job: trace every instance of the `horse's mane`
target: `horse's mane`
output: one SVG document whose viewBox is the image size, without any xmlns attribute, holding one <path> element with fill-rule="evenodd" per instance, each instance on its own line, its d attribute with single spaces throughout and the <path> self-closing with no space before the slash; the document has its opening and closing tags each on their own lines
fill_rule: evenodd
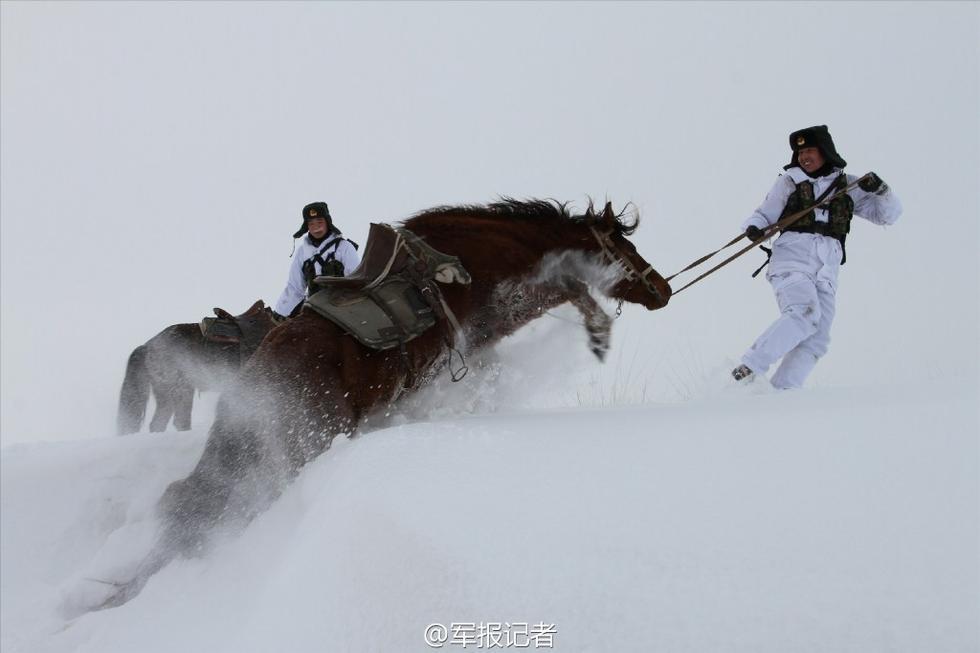
<svg viewBox="0 0 980 653">
<path fill-rule="evenodd" d="M 418 212 L 404 221 L 405 227 L 411 229 L 414 224 L 425 223 L 428 219 L 445 217 L 483 219 L 561 221 L 577 224 L 587 224 L 595 222 L 599 216 L 595 211 L 593 202 L 590 198 L 586 212 L 580 216 L 569 212 L 569 202 L 562 202 L 552 199 L 530 199 L 522 201 L 503 196 L 499 201 L 483 205 L 442 205 Z M 623 236 L 629 236 L 635 231 L 640 220 L 634 208 L 631 212 L 629 203 L 620 213 L 614 215 L 615 232 Z"/>
</svg>

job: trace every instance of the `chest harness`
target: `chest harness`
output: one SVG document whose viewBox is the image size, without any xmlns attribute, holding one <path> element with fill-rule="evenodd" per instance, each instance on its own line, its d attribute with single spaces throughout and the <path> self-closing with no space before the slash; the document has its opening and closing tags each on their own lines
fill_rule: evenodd
<svg viewBox="0 0 980 653">
<path fill-rule="evenodd" d="M 818 222 L 813 209 L 786 227 L 784 231 L 790 231 L 819 234 L 837 239 L 842 244 L 842 265 L 846 260 L 845 240 L 850 228 L 854 205 L 852 198 L 846 192 L 842 192 L 847 186 L 846 174 L 841 173 L 820 197 L 815 198 L 812 181 L 805 180 L 797 184 L 795 190 L 788 198 L 780 219 L 810 208 L 832 194 L 838 195 L 824 206 L 828 218 L 828 222 Z"/>
<path fill-rule="evenodd" d="M 359 246 L 353 241 L 337 236 L 327 241 L 309 258 L 302 263 L 301 269 L 309 295 L 322 288 L 312 282 L 318 276 L 344 277 L 344 264 L 335 258 L 336 248 L 342 241 L 347 240 L 356 250 Z M 316 264 L 320 265 L 320 273 L 316 272 Z"/>
</svg>

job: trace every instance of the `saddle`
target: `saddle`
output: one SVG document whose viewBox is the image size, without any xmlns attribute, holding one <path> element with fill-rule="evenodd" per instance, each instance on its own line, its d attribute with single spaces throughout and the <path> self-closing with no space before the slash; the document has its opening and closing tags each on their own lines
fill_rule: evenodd
<svg viewBox="0 0 980 653">
<path fill-rule="evenodd" d="M 215 313 L 219 317 L 205 317 L 201 320 L 200 325 L 201 332 L 205 340 L 218 343 L 227 344 L 237 344 L 240 340 L 242 336 L 241 331 L 233 317 L 229 316 L 227 318 L 222 316 L 217 312 L 222 309 L 214 308 Z"/>
<path fill-rule="evenodd" d="M 221 344 L 238 344 L 243 363 L 256 348 L 268 332 L 275 324 L 273 319 L 266 314 L 269 310 L 262 300 L 258 300 L 243 314 L 234 316 L 223 309 L 217 307 L 212 309 L 217 317 L 206 317 L 201 320 L 200 329 L 205 340 Z"/>
<path fill-rule="evenodd" d="M 457 258 L 438 252 L 409 230 L 372 222 L 361 264 L 347 277 L 318 276 L 312 281 L 319 289 L 307 299 L 306 304 L 315 312 L 338 325 L 362 344 L 373 349 L 384 350 L 403 345 L 430 329 L 440 319 L 448 319 L 458 329 L 455 319 L 444 302 L 437 283 L 470 284 L 471 277 Z"/>
</svg>

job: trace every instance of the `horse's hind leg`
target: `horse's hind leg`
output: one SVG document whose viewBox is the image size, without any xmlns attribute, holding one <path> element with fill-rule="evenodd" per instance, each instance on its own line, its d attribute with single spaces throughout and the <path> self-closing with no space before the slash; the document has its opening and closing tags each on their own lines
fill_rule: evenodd
<svg viewBox="0 0 980 653">
<path fill-rule="evenodd" d="M 265 509 L 282 489 L 288 474 L 281 448 L 276 445 L 276 436 L 267 430 L 266 416 L 271 407 L 246 389 L 243 393 L 231 392 L 220 399 L 204 450 L 194 470 L 186 478 L 174 482 L 166 490 L 159 506 L 160 514 L 164 521 L 164 531 L 157 546 L 157 555 L 170 558 L 202 551 L 211 531 L 222 524 L 239 527 L 247 523 L 253 515 Z"/>
<path fill-rule="evenodd" d="M 186 382 L 181 382 L 173 388 L 172 394 L 175 413 L 174 416 L 174 425 L 178 431 L 183 431 L 190 430 L 192 421 L 192 411 L 194 399 L 194 387 Z"/>
<path fill-rule="evenodd" d="M 104 609 L 121 605 L 137 595 L 151 576 L 177 557 L 201 555 L 206 552 L 212 530 L 223 526 L 242 527 L 255 514 L 266 507 L 278 494 L 286 477 L 281 456 L 271 455 L 267 435 L 260 427 L 267 409 L 250 394 L 238 399 L 233 392 L 219 400 L 215 422 L 211 427 L 204 451 L 194 470 L 186 478 L 170 483 L 158 505 L 158 512 L 162 522 L 162 529 L 151 550 L 130 581 L 120 584 L 112 595 L 96 609 Z"/>
<path fill-rule="evenodd" d="M 175 411 L 174 399 L 172 391 L 172 386 L 169 384 L 153 384 L 153 393 L 156 404 L 154 414 L 149 427 L 150 432 L 161 432 L 165 431 Z"/>
</svg>

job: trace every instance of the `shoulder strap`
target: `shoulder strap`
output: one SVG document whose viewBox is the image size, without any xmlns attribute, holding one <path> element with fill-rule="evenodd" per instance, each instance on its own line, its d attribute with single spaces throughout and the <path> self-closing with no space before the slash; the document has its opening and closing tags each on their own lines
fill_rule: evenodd
<svg viewBox="0 0 980 653">
<path fill-rule="evenodd" d="M 336 237 L 331 239 L 322 245 L 319 249 L 317 253 L 321 255 L 329 248 L 334 245 L 345 239 L 341 236 Z"/>
<path fill-rule="evenodd" d="M 846 175 L 842 172 L 827 188 L 821 195 L 814 200 L 815 205 L 819 204 L 831 194 L 839 191 L 847 186 Z"/>
<path fill-rule="evenodd" d="M 314 254 L 307 258 L 307 261 L 315 261 L 323 263 L 323 255 L 331 246 L 345 239 L 341 236 L 336 237 L 331 239 L 324 243 Z"/>
<path fill-rule="evenodd" d="M 818 205 L 831 194 L 845 187 L 846 185 L 846 175 L 842 172 L 834 181 L 829 184 L 825 191 L 813 200 L 811 206 Z M 801 187 L 806 184 L 812 188 L 812 181 L 808 179 L 795 183 L 796 192 L 799 192 Z"/>
</svg>

